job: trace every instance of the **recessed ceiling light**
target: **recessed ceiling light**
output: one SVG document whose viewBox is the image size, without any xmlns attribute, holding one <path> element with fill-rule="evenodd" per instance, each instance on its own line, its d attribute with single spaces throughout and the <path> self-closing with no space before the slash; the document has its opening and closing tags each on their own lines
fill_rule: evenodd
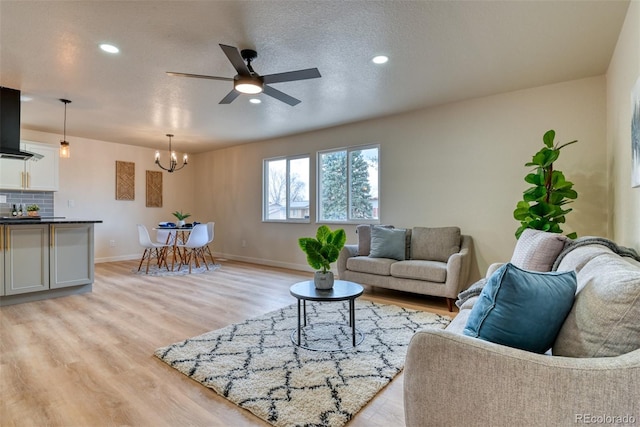
<svg viewBox="0 0 640 427">
<path fill-rule="evenodd" d="M 387 62 L 389 58 L 388 57 L 383 55 L 378 55 L 380 56 L 376 56 L 371 60 L 376 64 L 383 64 Z"/>
<path fill-rule="evenodd" d="M 261 102 L 261 100 L 257 98 L 252 98 L 248 101 L 251 103 L 256 104 L 260 104 Z"/>
<path fill-rule="evenodd" d="M 113 53 L 114 54 L 119 52 L 119 48 L 116 47 L 116 46 L 109 44 L 104 43 L 99 45 L 102 50 L 109 53 Z"/>
<path fill-rule="evenodd" d="M 24 102 L 28 102 L 33 100 L 34 99 L 30 96 L 26 95 L 21 95 L 20 98 L 21 101 Z"/>
</svg>

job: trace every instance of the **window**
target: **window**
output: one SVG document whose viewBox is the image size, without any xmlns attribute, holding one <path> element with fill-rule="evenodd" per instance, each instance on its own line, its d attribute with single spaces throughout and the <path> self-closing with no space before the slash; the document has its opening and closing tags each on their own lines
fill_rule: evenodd
<svg viewBox="0 0 640 427">
<path fill-rule="evenodd" d="M 318 221 L 325 222 L 361 222 L 368 220 L 374 221 L 379 219 L 379 201 L 378 192 L 379 170 L 379 145 L 374 146 L 356 147 L 318 153 Z"/>
<path fill-rule="evenodd" d="M 309 156 L 300 156 L 264 160 L 263 195 L 263 221 L 309 221 Z"/>
</svg>

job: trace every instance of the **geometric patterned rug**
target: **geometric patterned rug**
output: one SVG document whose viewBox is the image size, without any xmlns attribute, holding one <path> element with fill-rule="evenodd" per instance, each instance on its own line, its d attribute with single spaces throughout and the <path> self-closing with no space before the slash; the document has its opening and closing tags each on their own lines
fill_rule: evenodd
<svg viewBox="0 0 640 427">
<path fill-rule="evenodd" d="M 413 334 L 422 328 L 445 328 L 452 319 L 435 314 L 361 300 L 355 300 L 356 329 L 364 335 L 364 340 L 354 348 L 351 344 L 351 329 L 348 325 L 348 302 L 307 302 L 308 327 L 303 330 L 303 344 L 323 345 L 340 351 L 311 351 L 292 344 L 292 333 L 297 326 L 297 304 L 177 343 L 156 350 L 155 355 L 172 367 L 264 420 L 275 426 L 324 426 L 339 427 L 345 424 L 403 369 L 408 343 Z"/>
</svg>

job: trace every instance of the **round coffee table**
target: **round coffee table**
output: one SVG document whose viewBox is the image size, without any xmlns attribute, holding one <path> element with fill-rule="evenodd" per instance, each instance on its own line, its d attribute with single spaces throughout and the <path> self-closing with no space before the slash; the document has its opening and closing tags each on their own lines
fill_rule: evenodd
<svg viewBox="0 0 640 427">
<path fill-rule="evenodd" d="M 323 350 L 321 349 L 302 345 L 301 338 L 302 328 L 307 326 L 306 301 L 334 302 L 343 301 L 349 301 L 349 325 L 352 331 L 352 344 L 354 347 L 362 342 L 364 338 L 364 334 L 356 329 L 355 324 L 355 299 L 363 294 L 363 287 L 357 283 L 335 279 L 333 288 L 326 290 L 316 289 L 313 280 L 296 283 L 290 287 L 290 292 L 297 300 L 298 325 L 296 330 L 292 331 L 291 339 L 294 344 L 300 347 L 310 350 Z M 297 332 L 297 342 L 294 338 Z M 358 334 L 358 340 L 355 339 Z"/>
</svg>

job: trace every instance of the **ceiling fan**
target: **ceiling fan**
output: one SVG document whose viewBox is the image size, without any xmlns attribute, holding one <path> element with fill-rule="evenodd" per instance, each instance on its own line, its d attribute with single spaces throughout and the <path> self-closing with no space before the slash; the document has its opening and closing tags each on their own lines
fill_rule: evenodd
<svg viewBox="0 0 640 427">
<path fill-rule="evenodd" d="M 229 104 L 238 97 L 241 93 L 250 94 L 256 94 L 262 92 L 291 106 L 298 105 L 301 101 L 266 84 L 286 82 L 316 78 L 320 78 L 321 76 L 317 68 L 313 68 L 267 75 L 262 76 L 255 72 L 250 63 L 257 58 L 257 54 L 256 50 L 246 49 L 239 51 L 236 47 L 220 44 L 220 46 L 235 69 L 238 73 L 234 78 L 193 74 L 177 72 L 166 72 L 171 76 L 177 76 L 227 81 L 234 81 L 234 87 L 218 104 Z"/>
</svg>

